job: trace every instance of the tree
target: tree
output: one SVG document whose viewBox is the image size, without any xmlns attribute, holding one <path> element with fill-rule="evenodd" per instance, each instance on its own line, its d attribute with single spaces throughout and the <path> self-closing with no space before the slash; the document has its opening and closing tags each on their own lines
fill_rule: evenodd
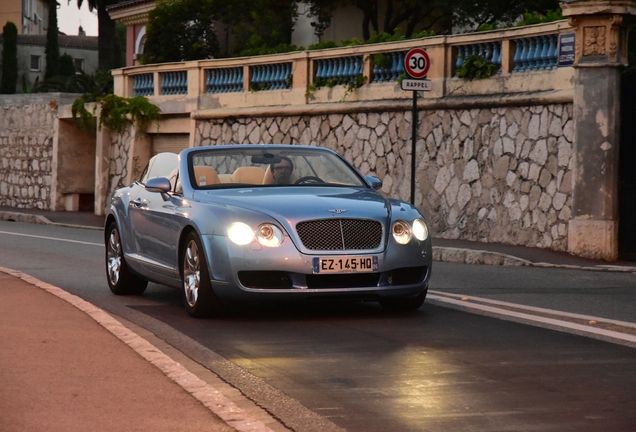
<svg viewBox="0 0 636 432">
<path fill-rule="evenodd" d="M 115 68 L 115 54 L 116 28 L 115 21 L 112 20 L 106 9 L 110 6 L 118 3 L 122 0 L 87 0 L 88 6 L 90 11 L 97 10 L 98 20 L 98 68 L 108 70 Z M 83 4 L 85 0 L 77 0 L 78 10 Z M 69 5 L 72 0 L 67 0 Z"/>
<path fill-rule="evenodd" d="M 45 49 L 46 61 L 45 78 L 51 78 L 59 74 L 59 59 L 60 55 L 59 50 L 57 17 L 57 0 L 48 0 L 48 5 L 49 9 L 48 16 L 48 25 L 46 37 L 46 44 Z"/>
<path fill-rule="evenodd" d="M 17 49 L 17 28 L 15 24 L 9 21 L 3 28 L 2 74 L 2 78 L 0 84 L 0 94 L 14 94 L 16 90 L 18 78 Z"/>
<path fill-rule="evenodd" d="M 71 77 L 75 76 L 76 72 L 73 58 L 69 54 L 65 53 L 60 57 L 60 62 L 59 73 L 60 77 Z"/>
<path fill-rule="evenodd" d="M 145 62 L 154 63 L 184 61 L 219 57 L 219 46 L 215 31 L 214 21 L 219 18 L 220 2 L 213 0 L 165 0 L 156 4 L 156 8 L 149 13 L 149 22 L 146 29 Z"/>
<path fill-rule="evenodd" d="M 381 10 L 379 0 L 310 0 L 312 11 L 318 22 L 329 20 L 330 16 L 337 7 L 347 5 L 352 5 L 363 11 L 362 30 L 363 37 L 366 41 L 375 33 L 383 32 L 392 33 L 396 27 L 402 27 L 405 36 L 409 37 L 416 31 L 424 29 L 434 29 L 439 33 L 451 33 L 453 26 L 461 26 L 468 29 L 477 29 L 481 24 L 498 22 L 511 23 L 517 19 L 525 12 L 545 12 L 550 9 L 555 9 L 559 7 L 558 0 L 517 0 L 513 2 L 501 2 L 501 0 L 386 0 L 386 8 Z M 384 12 L 384 21 L 380 21 L 381 12 Z"/>
</svg>

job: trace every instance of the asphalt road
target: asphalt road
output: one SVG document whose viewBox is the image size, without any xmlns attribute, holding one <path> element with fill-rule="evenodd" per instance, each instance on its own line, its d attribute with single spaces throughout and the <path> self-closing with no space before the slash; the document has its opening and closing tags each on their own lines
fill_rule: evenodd
<svg viewBox="0 0 636 432">
<path fill-rule="evenodd" d="M 418 312 L 407 314 L 388 313 L 375 304 L 252 304 L 235 306 L 219 319 L 197 320 L 189 318 L 181 306 L 180 292 L 151 284 L 143 297 L 118 297 L 110 294 L 104 277 L 102 233 L 95 231 L 0 222 L 0 266 L 22 271 L 60 287 L 146 329 L 210 369 L 296 430 L 321 430 L 320 418 L 351 431 L 636 431 L 636 411 L 632 406 L 636 393 L 636 349 L 594 339 L 460 311 L 427 303 Z M 435 263 L 431 289 L 633 322 L 636 315 L 636 275 L 629 274 L 521 267 L 476 266 Z M 318 415 L 300 420 L 298 402 Z"/>
</svg>

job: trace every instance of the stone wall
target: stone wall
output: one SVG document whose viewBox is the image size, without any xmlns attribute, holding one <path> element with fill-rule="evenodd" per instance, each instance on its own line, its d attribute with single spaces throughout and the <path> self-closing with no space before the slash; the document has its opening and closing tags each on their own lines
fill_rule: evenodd
<svg viewBox="0 0 636 432">
<path fill-rule="evenodd" d="M 436 236 L 550 248 L 557 250 L 567 250 L 567 224 L 571 217 L 572 165 L 572 139 L 573 133 L 572 104 L 547 105 L 481 109 L 430 110 L 420 112 L 418 122 L 416 196 L 415 203 L 429 220 Z M 214 119 L 197 122 L 195 145 L 214 145 L 226 143 L 286 143 L 324 146 L 338 151 L 364 174 L 377 175 L 383 182 L 382 192 L 388 196 L 410 200 L 411 113 L 397 112 L 338 114 L 308 116 Z"/>
<path fill-rule="evenodd" d="M 53 145 L 57 124 L 57 111 L 58 103 L 54 100 L 14 97 L 10 100 L 4 98 L 0 99 L 0 206 L 24 208 L 50 209 L 53 177 L 52 170 L 54 150 Z"/>
</svg>

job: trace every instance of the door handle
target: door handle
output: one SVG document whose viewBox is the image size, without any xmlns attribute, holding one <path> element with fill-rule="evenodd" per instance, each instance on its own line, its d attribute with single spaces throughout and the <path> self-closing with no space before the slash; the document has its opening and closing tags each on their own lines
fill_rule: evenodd
<svg viewBox="0 0 636 432">
<path fill-rule="evenodd" d="M 137 199 L 130 202 L 130 206 L 139 207 L 141 206 L 142 202 L 140 198 Z"/>
</svg>

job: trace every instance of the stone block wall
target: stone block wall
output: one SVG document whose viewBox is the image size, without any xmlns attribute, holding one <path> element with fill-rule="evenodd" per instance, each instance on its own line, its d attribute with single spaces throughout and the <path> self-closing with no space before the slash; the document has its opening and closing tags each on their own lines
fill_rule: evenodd
<svg viewBox="0 0 636 432">
<path fill-rule="evenodd" d="M 420 111 L 418 123 L 416 189 L 415 204 L 428 218 L 435 236 L 549 248 L 559 250 L 567 250 L 567 224 L 571 217 L 573 116 L 571 103 L 546 105 L 480 109 L 453 109 Z M 411 112 L 397 112 L 334 114 L 306 116 L 198 120 L 194 145 L 213 145 L 231 143 L 284 143 L 325 146 L 339 152 L 364 174 L 377 175 L 383 182 L 382 192 L 388 196 L 410 200 Z"/>
<path fill-rule="evenodd" d="M 47 210 L 51 208 L 52 181 L 53 177 L 52 169 L 54 152 L 53 143 L 57 125 L 57 111 L 58 103 L 54 100 L 33 100 L 26 99 L 13 101 L 9 104 L 1 103 L 0 108 L 0 206 L 4 206 L 20 208 L 34 208 Z"/>
</svg>

